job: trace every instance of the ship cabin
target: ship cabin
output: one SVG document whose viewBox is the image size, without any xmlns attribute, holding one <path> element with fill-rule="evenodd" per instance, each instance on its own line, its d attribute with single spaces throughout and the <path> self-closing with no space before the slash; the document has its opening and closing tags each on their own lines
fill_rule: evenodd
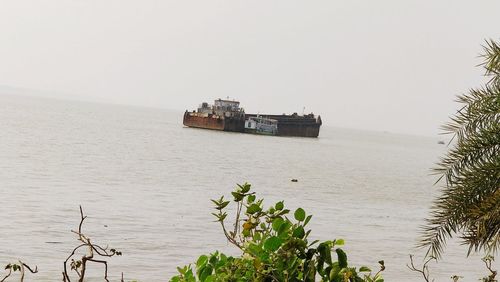
<svg viewBox="0 0 500 282">
<path fill-rule="evenodd" d="M 212 106 L 207 103 L 208 102 L 204 102 L 198 107 L 198 111 L 196 112 L 203 114 L 212 114 L 213 112 Z"/>
<path fill-rule="evenodd" d="M 232 117 L 236 116 L 240 116 L 244 115 L 244 111 L 243 109 L 239 107 L 240 103 L 239 101 L 234 101 L 228 100 L 218 99 L 214 101 L 213 110 L 214 113 L 220 116 Z"/>
<path fill-rule="evenodd" d="M 222 117 L 237 117 L 241 118 L 244 117 L 244 109 L 239 107 L 240 102 L 238 101 L 225 100 L 221 99 L 215 100 L 213 106 L 204 101 L 198 108 L 196 113 L 206 116 L 212 115 Z"/>
<path fill-rule="evenodd" d="M 245 131 L 249 133 L 261 134 L 270 135 L 277 135 L 278 131 L 278 121 L 274 119 L 266 118 L 265 118 L 261 116 L 257 116 L 255 117 L 250 117 L 246 120 L 245 125 Z"/>
<path fill-rule="evenodd" d="M 218 99 L 214 101 L 214 110 L 219 111 L 229 111 L 227 112 L 239 111 L 239 106 L 240 102 L 239 101 L 235 101 Z"/>
</svg>

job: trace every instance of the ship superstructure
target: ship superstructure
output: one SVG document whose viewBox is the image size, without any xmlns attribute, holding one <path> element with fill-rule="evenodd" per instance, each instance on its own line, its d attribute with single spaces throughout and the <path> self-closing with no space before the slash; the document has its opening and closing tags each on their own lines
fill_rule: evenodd
<svg viewBox="0 0 500 282">
<path fill-rule="evenodd" d="M 210 129 L 227 131 L 244 132 L 245 113 L 243 108 L 238 107 L 240 102 L 236 101 L 218 99 L 215 100 L 213 106 L 205 102 L 201 104 L 196 111 L 189 112 L 187 111 L 184 113 L 183 124 L 190 127 Z"/>
<path fill-rule="evenodd" d="M 274 119 L 266 118 L 259 115 L 255 117 L 247 117 L 246 121 L 245 122 L 245 131 L 246 133 L 250 133 L 268 135 L 277 135 L 278 133 L 278 121 Z"/>
</svg>

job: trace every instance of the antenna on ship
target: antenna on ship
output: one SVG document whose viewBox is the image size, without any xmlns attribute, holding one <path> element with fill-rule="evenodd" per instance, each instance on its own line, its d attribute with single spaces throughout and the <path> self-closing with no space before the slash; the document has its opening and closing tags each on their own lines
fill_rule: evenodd
<svg viewBox="0 0 500 282">
<path fill-rule="evenodd" d="M 303 108 L 302 116 L 304 116 L 305 109 L 305 105 Z"/>
</svg>

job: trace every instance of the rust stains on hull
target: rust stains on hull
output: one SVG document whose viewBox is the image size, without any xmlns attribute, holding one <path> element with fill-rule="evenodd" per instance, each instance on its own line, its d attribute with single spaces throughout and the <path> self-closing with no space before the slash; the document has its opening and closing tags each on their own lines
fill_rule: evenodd
<svg viewBox="0 0 500 282">
<path fill-rule="evenodd" d="M 235 117 L 226 117 L 210 114 L 200 114 L 186 111 L 184 114 L 183 123 L 185 126 L 198 128 L 236 132 L 244 132 L 245 118 L 256 117 L 256 114 L 246 114 L 243 118 Z M 317 118 L 304 116 L 282 115 L 262 115 L 278 121 L 278 130 L 276 135 L 280 136 L 303 137 L 318 137 L 322 123 L 321 118 Z"/>
<path fill-rule="evenodd" d="M 183 120 L 183 124 L 186 126 L 190 127 L 201 128 L 217 130 L 224 130 L 224 120 L 215 116 L 213 117 L 207 117 L 195 115 L 189 112 L 185 112 Z"/>
<path fill-rule="evenodd" d="M 244 118 L 236 118 L 232 117 L 228 118 L 221 116 L 211 114 L 201 115 L 197 113 L 187 112 L 184 113 L 183 124 L 186 126 L 190 127 L 208 129 L 225 131 L 240 132 L 244 132 Z"/>
</svg>

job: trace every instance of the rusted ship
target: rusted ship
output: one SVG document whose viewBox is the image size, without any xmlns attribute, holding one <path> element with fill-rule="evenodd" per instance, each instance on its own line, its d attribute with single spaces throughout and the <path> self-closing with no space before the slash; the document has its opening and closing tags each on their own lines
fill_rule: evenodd
<svg viewBox="0 0 500 282">
<path fill-rule="evenodd" d="M 284 136 L 314 137 L 318 137 L 321 125 L 322 125 L 321 117 L 313 114 L 301 115 L 294 113 L 291 115 L 246 114 L 243 108 L 240 107 L 240 103 L 236 101 L 217 99 L 212 106 L 204 101 L 197 110 L 187 111 L 184 114 L 183 123 L 185 126 L 199 128 L 236 132 Z"/>
</svg>

